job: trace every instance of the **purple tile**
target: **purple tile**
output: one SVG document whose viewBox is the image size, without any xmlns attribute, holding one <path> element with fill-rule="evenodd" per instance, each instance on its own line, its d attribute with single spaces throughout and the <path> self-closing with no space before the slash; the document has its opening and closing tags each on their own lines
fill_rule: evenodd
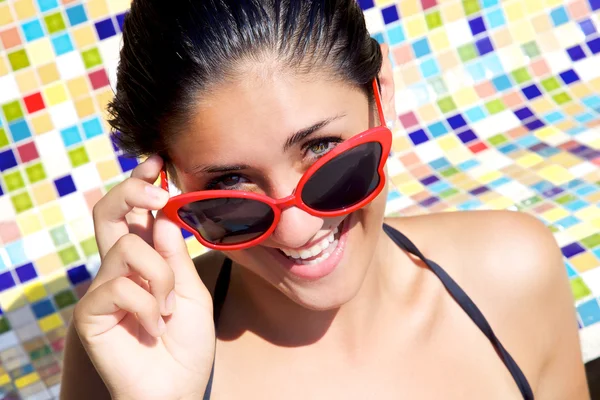
<svg viewBox="0 0 600 400">
<path fill-rule="evenodd" d="M 432 196 L 420 202 L 420 206 L 421 205 L 424 207 L 429 207 L 436 203 L 440 201 L 438 197 Z"/>
<path fill-rule="evenodd" d="M 0 291 L 10 288 L 14 286 L 15 286 L 15 282 L 10 271 L 8 271 L 1 274 L 0 275 Z"/>
<path fill-rule="evenodd" d="M 425 185 L 430 185 L 434 183 L 439 181 L 439 178 L 434 175 L 432 175 L 430 176 L 425 178 L 420 181 Z"/>
<path fill-rule="evenodd" d="M 481 186 L 470 191 L 471 194 L 475 196 L 477 196 L 489 191 L 489 190 L 490 189 L 485 186 Z"/>
<path fill-rule="evenodd" d="M 565 191 L 562 188 L 558 187 L 554 187 L 550 189 L 548 189 L 546 190 L 541 193 L 543 196 L 548 197 L 548 198 L 553 197 Z"/>
<path fill-rule="evenodd" d="M 566 246 L 561 249 L 563 255 L 568 258 L 572 257 L 585 251 L 585 250 L 579 243 L 575 242 Z"/>
<path fill-rule="evenodd" d="M 18 277 L 21 282 L 22 283 L 26 282 L 37 277 L 37 273 L 32 263 L 29 263 L 16 268 L 15 267 L 15 271 Z"/>
</svg>

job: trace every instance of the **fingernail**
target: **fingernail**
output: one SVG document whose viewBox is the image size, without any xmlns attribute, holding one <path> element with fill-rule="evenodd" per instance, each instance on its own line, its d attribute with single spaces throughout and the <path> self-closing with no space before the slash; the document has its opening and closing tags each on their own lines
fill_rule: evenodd
<svg viewBox="0 0 600 400">
<path fill-rule="evenodd" d="M 145 188 L 146 192 L 151 196 L 159 200 L 164 200 L 164 196 L 168 193 L 166 191 L 161 188 L 157 186 L 151 185 L 147 185 Z"/>
<path fill-rule="evenodd" d="M 159 316 L 158 321 L 158 330 L 159 336 L 162 336 L 166 331 L 166 325 L 162 317 L 163 316 Z"/>
<path fill-rule="evenodd" d="M 166 298 L 165 303 L 165 310 L 167 314 L 167 315 L 171 315 L 173 312 L 175 308 L 175 294 L 172 290 Z"/>
</svg>

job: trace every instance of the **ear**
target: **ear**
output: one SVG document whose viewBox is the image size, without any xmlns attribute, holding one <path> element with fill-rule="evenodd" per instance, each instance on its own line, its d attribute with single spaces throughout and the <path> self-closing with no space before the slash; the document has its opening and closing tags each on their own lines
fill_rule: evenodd
<svg viewBox="0 0 600 400">
<path fill-rule="evenodd" d="M 389 55 L 389 45 L 385 43 L 380 45 L 383 58 L 382 66 L 380 71 L 379 78 L 381 89 L 381 93 L 384 113 L 386 118 L 386 122 L 389 126 L 389 122 L 395 123 L 397 118 L 395 103 L 395 88 L 392 64 Z"/>
</svg>

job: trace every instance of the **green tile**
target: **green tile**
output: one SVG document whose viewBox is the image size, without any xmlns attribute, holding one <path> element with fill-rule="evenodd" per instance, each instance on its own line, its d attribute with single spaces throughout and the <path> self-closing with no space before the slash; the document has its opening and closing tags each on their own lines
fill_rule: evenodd
<svg viewBox="0 0 600 400">
<path fill-rule="evenodd" d="M 65 226 L 60 226 L 50 230 L 51 237 L 53 242 L 56 247 L 59 247 L 69 242 L 69 237 L 67 232 Z"/>
<path fill-rule="evenodd" d="M 3 179 L 7 188 L 9 192 L 20 189 L 25 187 L 25 183 L 23 178 L 19 170 L 17 170 L 12 172 L 3 174 Z"/>
<path fill-rule="evenodd" d="M 556 103 L 560 105 L 570 102 L 572 99 L 566 92 L 562 92 L 557 94 L 552 96 L 552 97 Z"/>
<path fill-rule="evenodd" d="M 466 17 L 476 13 L 481 10 L 480 5 L 478 0 L 464 0 L 462 1 Z"/>
<path fill-rule="evenodd" d="M 527 208 L 532 206 L 542 201 L 542 199 L 538 196 L 533 196 L 533 197 L 523 200 L 520 204 L 522 207 Z"/>
<path fill-rule="evenodd" d="M 478 57 L 477 52 L 475 46 L 472 44 L 467 44 L 457 48 L 460 59 L 464 62 L 467 62 Z"/>
<path fill-rule="evenodd" d="M 118 184 L 118 182 L 110 182 L 110 183 L 104 185 L 105 192 L 108 192 Z"/>
<path fill-rule="evenodd" d="M 534 58 L 540 55 L 540 51 L 535 41 L 531 41 L 522 45 L 523 52 L 530 58 Z"/>
<path fill-rule="evenodd" d="M 456 110 L 457 107 L 455 103 L 452 98 L 453 97 L 447 97 L 442 99 L 438 100 L 438 105 L 440 109 L 443 113 L 447 113 Z"/>
<path fill-rule="evenodd" d="M 55 13 L 51 14 L 44 17 L 45 24 L 47 29 L 50 34 L 56 33 L 66 29 L 66 26 L 63 18 L 60 12 Z"/>
<path fill-rule="evenodd" d="M 98 65 L 102 64 L 102 59 L 100 54 L 97 48 L 93 48 L 88 50 L 81 53 L 83 60 L 86 69 L 92 68 Z"/>
<path fill-rule="evenodd" d="M 18 100 L 2 105 L 2 109 L 6 119 L 9 123 L 14 121 L 20 119 L 24 118 L 24 114 L 22 109 Z"/>
<path fill-rule="evenodd" d="M 442 199 L 446 199 L 455 195 L 460 192 L 458 190 L 454 188 L 449 188 L 451 189 L 447 189 L 439 194 L 439 197 Z"/>
<path fill-rule="evenodd" d="M 45 170 L 42 163 L 38 163 L 26 167 L 25 169 L 27 177 L 30 183 L 34 183 L 46 179 L 46 175 Z"/>
<path fill-rule="evenodd" d="M 546 89 L 546 91 L 550 92 L 559 88 L 560 88 L 560 84 L 556 78 L 552 77 L 551 77 L 541 81 L 542 86 Z"/>
<path fill-rule="evenodd" d="M 573 195 L 568 193 L 555 199 L 553 200 L 557 203 L 561 205 L 567 204 L 568 203 L 577 199 L 578 198 Z"/>
<path fill-rule="evenodd" d="M 488 139 L 489 143 L 493 145 L 494 146 L 498 146 L 503 144 L 507 142 L 508 140 L 505 135 L 500 134 L 496 134 L 498 135 L 493 136 Z"/>
<path fill-rule="evenodd" d="M 512 77 L 513 77 L 518 84 L 521 84 L 529 81 L 532 79 L 530 74 L 526 67 L 523 67 L 518 69 L 511 72 Z"/>
<path fill-rule="evenodd" d="M 30 209 L 33 207 L 33 203 L 30 196 L 27 192 L 23 192 L 23 193 L 11 197 L 11 200 L 15 209 L 17 213 L 20 213 Z"/>
<path fill-rule="evenodd" d="M 30 64 L 26 51 L 23 49 L 16 51 L 8 54 L 9 64 L 10 62 L 13 71 L 21 70 L 20 69 L 28 67 Z"/>
<path fill-rule="evenodd" d="M 430 30 L 432 30 L 439 27 L 443 25 L 441 15 L 439 11 L 433 11 L 435 12 L 427 13 L 425 17 L 427 25 Z"/>
<path fill-rule="evenodd" d="M 90 162 L 89 158 L 85 149 L 82 145 L 81 147 L 75 148 L 69 151 L 68 154 L 70 160 L 73 167 L 77 167 L 85 164 Z"/>
<path fill-rule="evenodd" d="M 35 361 L 39 359 L 48 355 L 52 354 L 52 350 L 51 349 L 47 344 L 42 347 L 34 350 L 29 353 L 32 361 Z"/>
<path fill-rule="evenodd" d="M 572 279 L 571 278 L 570 282 L 573 295 L 575 300 L 579 300 L 588 296 L 591 295 L 591 291 L 585 283 L 581 277 L 576 277 Z"/>
<path fill-rule="evenodd" d="M 433 78 L 428 81 L 430 85 L 438 96 L 445 95 L 449 92 L 442 78 L 438 77 L 434 78 Z"/>
<path fill-rule="evenodd" d="M 0 148 L 7 146 L 10 142 L 9 142 L 8 138 L 4 129 L 0 127 Z"/>
<path fill-rule="evenodd" d="M 501 100 L 502 99 L 496 99 L 485 104 L 485 106 L 489 113 L 493 115 L 502 111 L 505 109 L 505 106 Z"/>
<path fill-rule="evenodd" d="M 98 249 L 95 237 L 91 237 L 81 242 L 80 244 L 85 256 L 89 257 L 98 253 Z"/>
<path fill-rule="evenodd" d="M 441 171 L 440 170 L 441 175 L 447 178 L 452 176 L 458 173 L 460 171 L 455 167 L 450 167 Z"/>
<path fill-rule="evenodd" d="M 59 251 L 58 254 L 64 266 L 67 266 L 80 260 L 79 254 L 74 246 L 69 247 Z"/>
<path fill-rule="evenodd" d="M 8 319 L 2 316 L 0 316 L 0 334 L 4 333 L 10 330 L 11 330 L 11 328 Z"/>
<path fill-rule="evenodd" d="M 586 247 L 591 249 L 596 247 L 600 245 L 600 233 L 596 233 L 581 240 L 581 243 Z"/>
<path fill-rule="evenodd" d="M 555 225 L 549 225 L 548 227 L 551 232 L 553 233 L 557 233 L 561 231 L 561 228 L 559 228 Z"/>
<path fill-rule="evenodd" d="M 67 290 L 62 292 L 61 292 L 54 296 L 54 299 L 57 305 L 60 309 L 67 307 L 76 303 L 77 300 L 75 296 L 71 290 Z"/>
</svg>

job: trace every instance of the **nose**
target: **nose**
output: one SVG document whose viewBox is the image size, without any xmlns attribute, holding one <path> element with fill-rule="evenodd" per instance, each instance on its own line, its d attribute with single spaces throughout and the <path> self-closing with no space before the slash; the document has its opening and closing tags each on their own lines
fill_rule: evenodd
<svg viewBox="0 0 600 400">
<path fill-rule="evenodd" d="M 317 233 L 321 230 L 324 224 L 324 219 L 313 216 L 302 210 L 294 206 L 282 210 L 280 219 L 268 242 L 277 247 L 296 248 L 300 248 L 314 238 Z"/>
</svg>

